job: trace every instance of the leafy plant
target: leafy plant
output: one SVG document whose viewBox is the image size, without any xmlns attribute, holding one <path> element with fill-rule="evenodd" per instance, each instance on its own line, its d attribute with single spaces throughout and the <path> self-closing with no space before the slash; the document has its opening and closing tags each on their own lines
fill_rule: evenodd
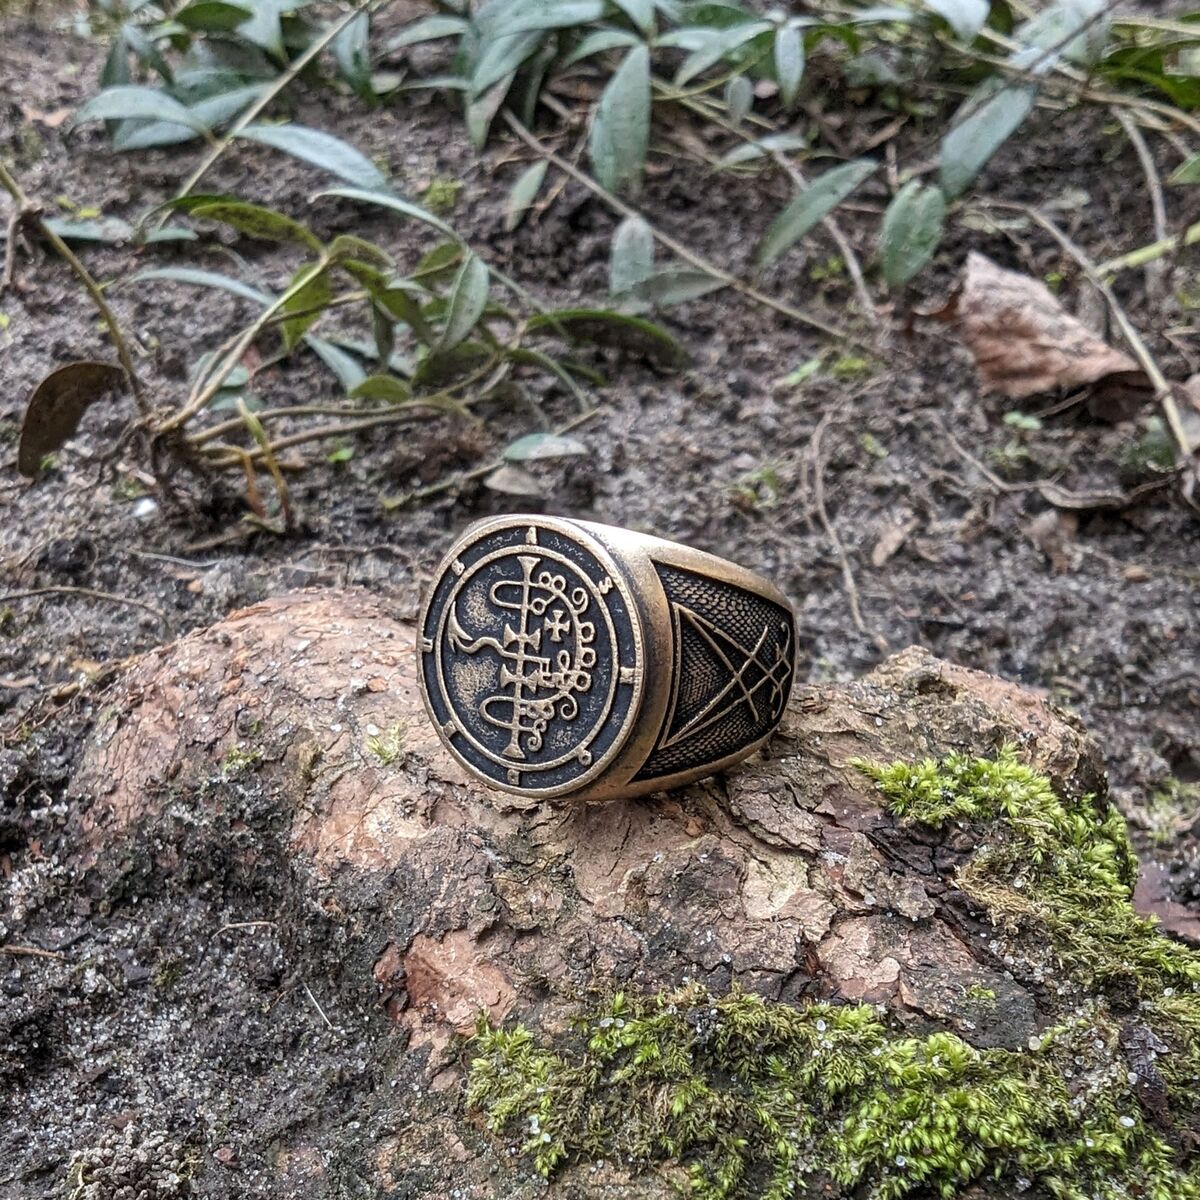
<svg viewBox="0 0 1200 1200">
<path fill-rule="evenodd" d="M 247 503 L 260 520 L 294 520 L 285 473 L 300 466 L 284 453 L 309 442 L 335 442 L 337 461 L 347 461 L 346 435 L 443 413 L 474 421 L 486 401 L 519 402 L 536 409 L 526 391 L 530 375 L 547 377 L 587 406 L 584 384 L 604 383 L 603 376 L 572 352 L 577 345 L 615 344 L 658 361 L 680 357 L 679 344 L 650 322 L 602 309 L 524 312 L 511 307 L 488 266 L 442 219 L 403 198 L 370 189 L 339 185 L 323 195 L 380 208 L 408 222 L 421 222 L 440 238 L 414 263 L 404 267 L 381 245 L 351 233 L 324 242 L 307 224 L 289 215 L 230 196 L 207 194 L 179 198 L 150 213 L 182 214 L 201 230 L 215 222 L 246 236 L 287 245 L 297 258 L 289 284 L 277 294 L 248 279 L 187 266 L 151 267 L 130 278 L 130 287 L 162 282 L 225 290 L 258 306 L 251 324 L 194 363 L 187 400 L 172 412 L 156 414 L 147 433 L 155 444 L 171 447 L 178 461 L 207 470 L 233 468 L 244 473 Z M 67 440 L 93 396 L 120 384 L 122 372 L 102 364 L 76 364 L 61 369 L 38 388 L 26 420 L 21 453 L 22 470 L 34 475 L 43 456 Z M 335 375 L 346 398 L 341 403 L 264 406 L 254 390 L 263 373 L 283 359 L 304 351 L 313 353 Z M 509 450 L 527 459 L 562 452 L 561 444 L 539 442 Z M 259 475 L 265 470 L 278 496 L 274 513 L 264 497 Z M 321 323 L 336 311 L 337 329 L 323 332 Z M 68 388 L 67 409 L 58 395 Z M 55 420 L 45 417 L 52 400 Z"/>
</svg>

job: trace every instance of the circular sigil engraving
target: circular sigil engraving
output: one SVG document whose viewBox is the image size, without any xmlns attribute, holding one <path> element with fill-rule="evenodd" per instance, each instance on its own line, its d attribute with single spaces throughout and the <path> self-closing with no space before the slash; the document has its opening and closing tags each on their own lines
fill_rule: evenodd
<svg viewBox="0 0 1200 1200">
<path fill-rule="evenodd" d="M 431 594 L 422 622 L 421 669 L 424 692 L 447 745 L 467 765 L 504 789 L 551 796 L 574 790 L 596 777 L 620 749 L 637 712 L 643 684 L 641 631 L 631 597 L 604 549 L 583 533 L 563 525 L 527 520 L 486 530 L 454 552 Z"/>
</svg>

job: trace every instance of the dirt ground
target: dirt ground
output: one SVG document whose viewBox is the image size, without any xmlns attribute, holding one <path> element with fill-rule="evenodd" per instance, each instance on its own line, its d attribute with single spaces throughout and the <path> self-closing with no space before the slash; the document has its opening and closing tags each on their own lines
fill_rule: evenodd
<svg viewBox="0 0 1200 1200">
<path fill-rule="evenodd" d="M 1040 689 L 1078 712 L 1104 747 L 1114 791 L 1176 899 L 1200 907 L 1200 867 L 1192 826 L 1200 795 L 1200 519 L 1165 492 L 1128 511 L 1055 512 L 1026 482 L 1051 477 L 1075 491 L 1116 486 L 1145 416 L 1106 426 L 1077 406 L 1022 434 L 1002 422 L 1003 404 L 979 391 L 968 355 L 940 325 L 881 310 L 887 350 L 876 359 L 834 346 L 822 371 L 794 386 L 785 377 L 827 347 L 813 334 L 725 292 L 673 309 L 662 319 L 694 356 L 678 374 L 613 360 L 598 417 L 580 430 L 588 456 L 540 469 L 544 498 L 518 501 L 474 483 L 392 511 L 380 500 L 473 469 L 537 423 L 531 414 L 493 406 L 478 428 L 449 418 L 364 437 L 348 464 L 329 464 L 320 452 L 294 486 L 303 528 L 291 538 L 247 530 L 234 478 L 185 520 L 138 501 L 136 460 L 103 461 L 130 414 L 118 401 L 92 412 L 53 470 L 31 485 L 12 466 L 20 416 L 31 387 L 56 364 L 108 353 L 92 311 L 62 265 L 39 249 L 17 261 L 18 286 L 0 299 L 0 880 L 0 943 L 49 949 L 56 957 L 0 955 L 0 1197 L 67 1195 L 71 1155 L 120 1141 L 137 1111 L 164 1139 L 143 1156 L 179 1167 L 228 1149 L 194 1184 L 201 1195 L 266 1195 L 270 1148 L 289 1122 L 321 1123 L 348 1094 L 363 1097 L 363 1123 L 384 1123 L 397 1048 L 381 1050 L 372 998 L 322 1024 L 293 967 L 307 955 L 306 987 L 338 978 L 343 932 L 331 915 L 292 935 L 261 924 L 285 899 L 231 861 L 197 861 L 187 878 L 141 877 L 134 862 L 83 882 L 73 861 L 64 788 L 90 716 L 103 706 L 105 668 L 272 593 L 325 584 L 366 586 L 410 614 L 444 546 L 474 517 L 522 507 L 641 528 L 730 557 L 772 578 L 796 603 L 803 680 L 849 678 L 908 643 Z M 389 166 L 400 190 L 415 195 L 436 179 L 462 182 L 453 222 L 482 252 L 548 301 L 602 301 L 614 216 L 573 184 L 545 214 L 506 234 L 502 201 L 525 157 L 501 139 L 477 156 L 446 100 L 413 91 L 369 114 L 346 95 L 296 92 L 295 119 L 339 134 Z M 48 209 L 60 197 L 130 219 L 172 194 L 196 161 L 195 148 L 114 155 L 94 125 L 70 136 L 48 117 L 96 91 L 96 52 L 46 16 L 0 25 L 0 150 Z M 1150 212 L 1133 150 L 1099 115 L 1039 120 L 990 166 L 982 189 L 1010 200 L 1062 198 L 1062 224 L 1097 260 L 1153 239 Z M 660 225 L 737 271 L 785 197 L 779 179 L 719 176 L 679 155 L 657 159 L 642 205 Z M 157 283 L 110 290 L 154 396 L 177 403 L 190 365 L 249 319 L 249 306 L 222 294 Z M 321 234 L 353 229 L 406 255 L 428 242 L 382 215 L 309 198 L 323 181 L 308 167 L 245 146 L 225 156 L 207 185 L 306 216 Z M 937 308 L 970 248 L 1037 277 L 1058 276 L 1068 307 L 1086 303 L 1076 267 L 1037 231 L 991 234 L 957 227 L 905 307 Z M 1193 315 L 1176 297 L 1197 262 L 1183 258 L 1165 300 L 1149 300 L 1137 272 L 1122 278 L 1122 299 L 1173 379 L 1200 370 Z M 853 293 L 823 234 L 784 258 L 762 281 L 767 289 L 838 322 L 852 321 Z M 99 279 L 118 281 L 140 266 L 176 261 L 230 271 L 227 248 L 87 248 L 83 257 Z M 263 383 L 268 397 L 336 400 L 333 377 L 301 353 Z M 369 1195 L 344 1128 L 325 1148 L 329 1196 Z M 235 248 L 253 279 L 278 288 L 296 265 L 284 250 L 242 239 Z M 1171 190 L 1172 227 L 1200 218 L 1195 191 Z M 864 251 L 876 218 L 851 206 L 840 220 Z M 254 1080 L 221 1122 L 212 1117 L 232 1077 Z M 864 630 L 854 622 L 833 529 L 859 591 Z M 552 422 L 572 416 L 573 400 L 551 391 L 543 403 Z M 183 1195 L 161 1170 L 145 1196 Z M 412 1174 L 393 1195 L 429 1195 Z M 233 803 L 253 828 L 254 796 Z"/>
</svg>

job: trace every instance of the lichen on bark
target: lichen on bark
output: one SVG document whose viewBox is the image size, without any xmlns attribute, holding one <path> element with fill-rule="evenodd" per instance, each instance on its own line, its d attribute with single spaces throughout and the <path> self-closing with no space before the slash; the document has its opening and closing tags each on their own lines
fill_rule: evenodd
<svg viewBox="0 0 1200 1200">
<path fill-rule="evenodd" d="M 480 1025 L 474 1044 L 467 1100 L 493 1131 L 520 1135 L 520 1151 L 545 1175 L 569 1159 L 616 1159 L 626 1166 L 682 1163 L 692 1194 L 707 1200 L 754 1196 L 777 1200 L 807 1192 L 892 1199 L 915 1192 L 950 1197 L 980 1185 L 1001 1194 L 1039 1193 L 1070 1200 L 1200 1197 L 1200 1171 L 1191 1140 L 1200 1062 L 1200 954 L 1170 940 L 1129 906 L 1136 867 L 1121 816 L 1088 794 L 1068 802 L 1006 746 L 992 759 L 959 754 L 917 763 L 859 764 L 876 782 L 893 816 L 939 829 L 969 822 L 975 851 L 956 873 L 961 889 L 991 919 L 997 939 L 1012 937 L 1011 967 L 1017 978 L 1055 981 L 1058 1023 L 1023 1049 L 978 1049 L 946 1029 L 911 1037 L 872 1005 L 816 1002 L 795 1006 L 735 990 L 718 997 L 697 983 L 643 998 L 621 994 L 581 1017 L 573 1034 L 541 1041 L 527 1028 Z M 1036 961 L 1040 946 L 1054 961 Z"/>
</svg>

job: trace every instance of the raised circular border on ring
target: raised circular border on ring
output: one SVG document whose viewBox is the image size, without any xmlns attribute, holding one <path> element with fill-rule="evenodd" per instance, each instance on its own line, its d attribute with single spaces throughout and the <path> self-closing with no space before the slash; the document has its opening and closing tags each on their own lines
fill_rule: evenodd
<svg viewBox="0 0 1200 1200">
<path fill-rule="evenodd" d="M 439 567 L 434 585 L 421 611 L 419 685 L 442 742 L 462 765 L 503 791 L 532 798 L 551 798 L 585 791 L 627 747 L 628 737 L 642 715 L 646 672 L 646 651 L 641 609 L 615 559 L 605 545 L 582 523 L 537 515 L 511 515 L 475 523 L 457 540 Z M 493 766 L 502 766 L 500 760 L 470 733 L 456 703 L 448 693 L 442 655 L 447 620 L 462 581 L 493 561 L 519 555 L 522 547 L 562 561 L 562 554 L 537 544 L 539 530 L 573 544 L 600 567 L 612 586 L 604 592 L 602 579 L 590 579 L 579 562 L 566 558 L 573 572 L 588 583 L 605 615 L 615 655 L 620 641 L 606 596 L 615 590 L 624 608 L 634 652 L 633 664 L 612 663 L 611 695 L 601 718 L 576 744 L 575 751 L 584 751 L 607 731 L 612 714 L 612 700 L 623 683 L 630 686 L 618 728 L 600 755 L 593 757 L 583 770 L 550 788 L 511 783 L 507 770 L 499 777 L 455 742 L 460 737 Z M 475 550 L 505 533 L 516 535 L 463 562 Z M 622 666 L 631 673 L 628 679 L 621 680 Z M 436 615 L 436 630 L 429 626 Z M 533 774 L 533 768 L 520 773 Z"/>
</svg>

